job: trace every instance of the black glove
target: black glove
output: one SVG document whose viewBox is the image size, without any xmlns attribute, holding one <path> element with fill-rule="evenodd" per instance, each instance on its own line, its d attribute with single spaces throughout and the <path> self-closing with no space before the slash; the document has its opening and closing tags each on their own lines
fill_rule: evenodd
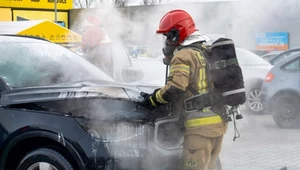
<svg viewBox="0 0 300 170">
<path fill-rule="evenodd" d="M 150 110 L 152 110 L 159 106 L 160 105 L 161 105 L 156 99 L 156 92 L 160 89 L 156 89 L 152 94 L 150 94 L 142 92 L 140 94 L 144 99 L 140 104 L 141 106 L 146 108 Z"/>
</svg>

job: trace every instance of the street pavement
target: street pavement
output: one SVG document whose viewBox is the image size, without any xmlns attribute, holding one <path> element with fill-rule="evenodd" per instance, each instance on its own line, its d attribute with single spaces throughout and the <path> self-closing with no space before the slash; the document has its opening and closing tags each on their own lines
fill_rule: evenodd
<svg viewBox="0 0 300 170">
<path fill-rule="evenodd" d="M 237 127 L 240 133 L 240 137 L 233 141 L 234 133 L 233 122 L 230 123 L 227 132 L 224 137 L 223 146 L 220 156 L 222 164 L 223 170 L 279 170 L 285 166 L 287 167 L 287 170 L 300 170 L 300 129 L 282 129 L 277 126 L 273 120 L 272 115 L 269 114 L 265 115 L 256 115 L 244 113 L 244 118 L 236 121 Z"/>
</svg>

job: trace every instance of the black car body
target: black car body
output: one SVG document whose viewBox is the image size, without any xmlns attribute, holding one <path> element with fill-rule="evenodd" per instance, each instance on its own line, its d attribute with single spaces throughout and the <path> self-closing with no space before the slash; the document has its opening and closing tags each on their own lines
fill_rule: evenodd
<svg viewBox="0 0 300 170">
<path fill-rule="evenodd" d="M 0 49 L 1 53 L 0 68 L 0 135 L 0 169 L 11 170 L 27 170 L 49 168 L 63 170 L 91 170 L 142 169 L 153 170 L 170 168 L 175 169 L 180 167 L 180 155 L 182 147 L 182 135 L 178 125 L 178 117 L 169 112 L 168 106 L 159 108 L 151 112 L 142 108 L 137 103 L 142 100 L 139 96 L 140 91 L 151 92 L 158 87 L 131 84 L 117 83 L 103 72 L 76 54 L 58 45 L 45 41 L 26 37 L 10 36 L 0 36 Z"/>
<path fill-rule="evenodd" d="M 1 94 L 1 132 L 2 136 L 1 143 L 1 154 L 2 168 L 7 169 L 15 169 L 21 159 L 34 150 L 47 148 L 55 151 L 65 157 L 75 169 L 110 169 L 120 169 L 126 167 L 136 167 L 141 163 L 132 161 L 141 161 L 141 157 L 148 157 L 150 151 L 159 155 L 167 156 L 160 153 L 162 149 L 157 150 L 156 146 L 146 141 L 154 139 L 154 129 L 155 125 L 154 121 L 146 110 L 137 108 L 134 98 L 141 89 L 136 87 L 136 89 L 120 87 L 110 84 L 103 85 L 102 87 L 86 83 L 69 86 L 64 86 L 18 89 L 3 90 Z M 123 161 L 116 164 L 115 161 Z M 132 165 L 126 165 L 129 161 Z"/>
</svg>

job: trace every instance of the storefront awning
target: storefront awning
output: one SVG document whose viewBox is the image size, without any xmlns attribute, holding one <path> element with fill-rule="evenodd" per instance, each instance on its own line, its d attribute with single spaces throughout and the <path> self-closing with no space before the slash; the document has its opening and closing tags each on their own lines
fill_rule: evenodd
<svg viewBox="0 0 300 170">
<path fill-rule="evenodd" d="M 6 34 L 21 35 L 34 36 L 46 39 L 52 42 L 60 44 L 65 44 L 80 43 L 81 41 L 82 36 L 79 34 L 59 25 L 49 20 L 40 20 L 36 21 L 22 21 L 4 22 L 0 22 L 0 34 Z"/>
</svg>

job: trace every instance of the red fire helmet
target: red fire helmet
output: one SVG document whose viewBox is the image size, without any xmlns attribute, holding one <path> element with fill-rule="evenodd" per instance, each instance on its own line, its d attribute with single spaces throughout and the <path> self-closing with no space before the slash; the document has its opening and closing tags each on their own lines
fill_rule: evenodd
<svg viewBox="0 0 300 170">
<path fill-rule="evenodd" d="M 172 10 L 164 15 L 160 21 L 159 26 L 159 27 L 156 31 L 157 34 L 165 34 L 165 35 L 171 31 L 172 29 L 178 30 L 179 34 L 178 41 L 177 43 L 181 43 L 187 37 L 199 29 L 196 29 L 195 24 L 192 18 L 186 11 L 182 10 Z"/>
</svg>

